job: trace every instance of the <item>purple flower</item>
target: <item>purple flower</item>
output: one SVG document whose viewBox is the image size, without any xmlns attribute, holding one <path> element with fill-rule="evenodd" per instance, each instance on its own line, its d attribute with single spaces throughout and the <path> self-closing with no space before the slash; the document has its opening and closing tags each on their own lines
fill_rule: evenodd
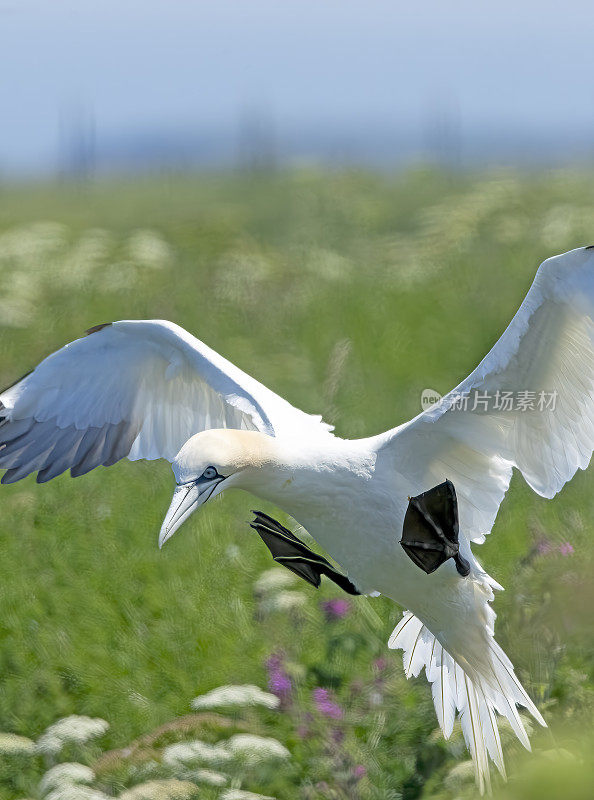
<svg viewBox="0 0 594 800">
<path fill-rule="evenodd" d="M 286 673 L 279 671 L 271 674 L 269 678 L 268 685 L 272 693 L 273 693 L 280 697 L 289 694 L 292 688 L 292 684 L 290 679 Z"/>
<path fill-rule="evenodd" d="M 354 767 L 353 772 L 353 777 L 358 780 L 366 776 L 367 770 L 364 765 L 359 764 Z"/>
<path fill-rule="evenodd" d="M 292 683 L 290 678 L 284 667 L 282 655 L 278 654 L 273 654 L 266 660 L 266 666 L 268 673 L 268 688 L 274 694 L 286 705 L 289 701 L 292 690 Z"/>
<path fill-rule="evenodd" d="M 536 546 L 537 553 L 540 555 L 549 555 L 553 549 L 551 543 L 545 539 L 541 539 Z"/>
<path fill-rule="evenodd" d="M 351 605 L 348 600 L 340 598 L 337 598 L 321 602 L 321 607 L 328 621 L 332 621 L 344 618 L 350 611 Z"/>
<path fill-rule="evenodd" d="M 313 692 L 314 703 L 318 712 L 327 717 L 333 719 L 341 719 L 343 715 L 342 709 L 331 699 L 329 691 L 321 687 L 317 687 Z"/>
<path fill-rule="evenodd" d="M 373 668 L 379 672 L 383 672 L 387 668 L 388 664 L 387 660 L 382 657 L 378 657 L 380 658 L 375 659 L 373 663 Z"/>
<path fill-rule="evenodd" d="M 574 553 L 574 547 L 568 542 L 563 542 L 559 547 L 559 552 L 560 552 L 562 556 L 566 556 L 570 555 Z"/>
</svg>

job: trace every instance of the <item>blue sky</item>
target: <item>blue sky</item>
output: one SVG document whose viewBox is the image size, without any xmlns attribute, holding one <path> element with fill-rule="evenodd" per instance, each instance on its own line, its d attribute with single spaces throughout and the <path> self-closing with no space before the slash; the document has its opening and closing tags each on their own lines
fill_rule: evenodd
<svg viewBox="0 0 594 800">
<path fill-rule="evenodd" d="M 50 169 L 56 164 L 61 121 L 74 107 L 93 113 L 98 143 L 140 135 L 197 130 L 234 131 L 246 109 L 263 109 L 280 133 L 311 129 L 328 133 L 388 129 L 419 132 L 433 112 L 450 114 L 469 139 L 477 132 L 508 130 L 562 142 L 591 136 L 594 154 L 594 9 L 588 0 L 468 2 L 426 0 L 416 4 L 380 0 L 327 2 L 307 0 L 211 0 L 100 0 L 0 0 L 0 171 Z"/>
</svg>

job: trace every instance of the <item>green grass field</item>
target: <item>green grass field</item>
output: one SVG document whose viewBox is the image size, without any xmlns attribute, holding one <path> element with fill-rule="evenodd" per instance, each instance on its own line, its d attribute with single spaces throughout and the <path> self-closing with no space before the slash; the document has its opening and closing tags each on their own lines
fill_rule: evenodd
<svg viewBox="0 0 594 800">
<path fill-rule="evenodd" d="M 160 553 L 156 537 L 172 493 L 173 479 L 168 463 L 122 463 L 75 480 L 66 475 L 39 487 L 32 478 L 1 489 L 0 730 L 35 740 L 56 720 L 74 714 L 103 718 L 111 726 L 101 737 L 46 756 L 0 733 L 0 798 L 41 798 L 40 777 L 55 760 L 81 761 L 93 768 L 96 797 L 115 796 L 148 779 L 181 777 L 186 785 L 156 789 L 154 797 L 190 797 L 219 798 L 224 794 L 187 766 L 171 766 L 162 748 L 191 738 L 213 743 L 244 732 L 275 738 L 291 755 L 226 760 L 216 768 L 228 784 L 282 800 L 330 798 L 390 800 L 474 796 L 459 733 L 447 744 L 440 739 L 426 679 L 405 681 L 400 656 L 385 645 L 402 610 L 384 599 L 355 598 L 348 606 L 320 605 L 338 595 L 327 582 L 318 592 L 301 582 L 266 591 L 255 585 L 272 565 L 269 554 L 247 524 L 250 508 L 267 506 L 242 493 L 228 495 L 193 517 Z M 51 352 L 97 323 L 123 318 L 164 318 L 176 321 L 301 409 L 324 414 L 340 435 L 359 438 L 394 426 L 418 413 L 422 388 L 445 392 L 470 372 L 504 330 L 544 257 L 594 241 L 594 175 L 565 171 L 528 175 L 506 172 L 454 176 L 422 169 L 391 177 L 361 173 L 300 171 L 270 175 L 180 176 L 78 185 L 0 186 L 0 386 L 9 384 Z M 592 473 L 580 473 L 553 503 L 537 497 L 516 475 L 493 531 L 478 557 L 507 591 L 496 598 L 497 637 L 550 723 L 549 731 L 534 731 L 534 754 L 527 760 L 511 740 L 506 750 L 511 782 L 496 789 L 504 798 L 591 797 L 594 695 L 592 527 L 594 500 Z M 275 671 L 286 681 L 280 710 L 234 707 L 192 713 L 191 699 L 222 684 L 255 684 L 265 690 Z M 328 690 L 333 713 L 321 711 L 319 689 Z"/>
</svg>

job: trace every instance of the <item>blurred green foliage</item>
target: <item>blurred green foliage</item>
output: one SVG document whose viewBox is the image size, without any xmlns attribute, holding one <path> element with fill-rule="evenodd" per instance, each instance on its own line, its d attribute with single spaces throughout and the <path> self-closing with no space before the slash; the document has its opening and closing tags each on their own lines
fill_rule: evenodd
<svg viewBox="0 0 594 800">
<path fill-rule="evenodd" d="M 285 173 L 153 177 L 76 185 L 0 186 L 0 386 L 11 383 L 43 357 L 97 323 L 122 318 L 173 319 L 300 408 L 324 414 L 342 436 L 355 437 L 379 432 L 416 415 L 425 386 L 444 393 L 470 372 L 496 340 L 522 300 L 540 261 L 554 253 L 589 243 L 594 235 L 594 182 L 591 174 L 563 171 L 527 175 L 510 172 L 451 175 L 419 168 L 397 176 L 304 170 Z M 384 598 L 354 600 L 347 617 L 329 622 L 318 602 L 333 596 L 333 586 L 299 587 L 305 601 L 291 610 L 263 611 L 253 585 L 270 563 L 267 551 L 246 524 L 253 501 L 241 494 L 225 496 L 196 515 L 160 553 L 155 540 L 174 485 L 167 463 L 122 463 L 73 481 L 66 475 L 40 487 L 31 478 L 1 490 L 0 729 L 35 738 L 55 719 L 74 713 L 105 718 L 111 726 L 99 749 L 119 748 L 188 712 L 191 698 L 220 684 L 252 683 L 266 687 L 266 658 L 281 652 L 294 688 L 287 709 L 243 721 L 252 732 L 275 736 L 292 751 L 291 766 L 244 784 L 280 798 L 398 798 L 474 796 L 460 760 L 466 759 L 459 735 L 446 744 L 435 734 L 436 722 L 425 678 L 406 682 L 398 654 L 388 652 L 385 643 L 401 612 Z M 592 781 L 586 743 L 593 741 L 592 524 L 594 509 L 591 474 L 580 473 L 552 504 L 534 495 L 516 475 L 490 538 L 478 557 L 507 591 L 496 598 L 497 637 L 550 722 L 549 731 L 534 731 L 535 758 L 525 761 L 512 741 L 507 749 L 510 780 L 501 798 L 590 798 Z M 0 797 L 13 798 L 32 793 L 42 762 L 14 767 L 0 756 Z M 345 713 L 335 725 L 316 713 L 312 690 L 326 686 Z M 118 792 L 124 779 L 115 777 L 104 789 Z M 100 750 L 84 757 L 93 764 Z"/>
</svg>

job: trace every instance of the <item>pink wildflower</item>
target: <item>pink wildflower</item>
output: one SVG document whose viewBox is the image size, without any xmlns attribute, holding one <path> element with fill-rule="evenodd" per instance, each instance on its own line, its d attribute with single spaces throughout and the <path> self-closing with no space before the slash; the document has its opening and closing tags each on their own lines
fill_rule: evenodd
<svg viewBox="0 0 594 800">
<path fill-rule="evenodd" d="M 313 697 L 316 708 L 318 712 L 327 717 L 334 719 L 340 719 L 343 715 L 342 709 L 331 699 L 330 692 L 326 689 L 318 686 L 313 692 Z"/>
<path fill-rule="evenodd" d="M 348 600 L 341 598 L 337 598 L 326 601 L 323 601 L 320 605 L 328 621 L 332 621 L 344 618 L 349 612 L 351 608 L 351 605 Z"/>
<path fill-rule="evenodd" d="M 545 539 L 541 539 L 536 546 L 537 553 L 540 555 L 549 555 L 553 549 L 551 543 Z"/>
<path fill-rule="evenodd" d="M 268 687 L 272 693 L 276 695 L 281 700 L 281 704 L 286 705 L 288 704 L 292 690 L 292 682 L 284 667 L 282 656 L 277 653 L 271 655 L 266 662 L 266 666 L 268 673 Z"/>
</svg>

